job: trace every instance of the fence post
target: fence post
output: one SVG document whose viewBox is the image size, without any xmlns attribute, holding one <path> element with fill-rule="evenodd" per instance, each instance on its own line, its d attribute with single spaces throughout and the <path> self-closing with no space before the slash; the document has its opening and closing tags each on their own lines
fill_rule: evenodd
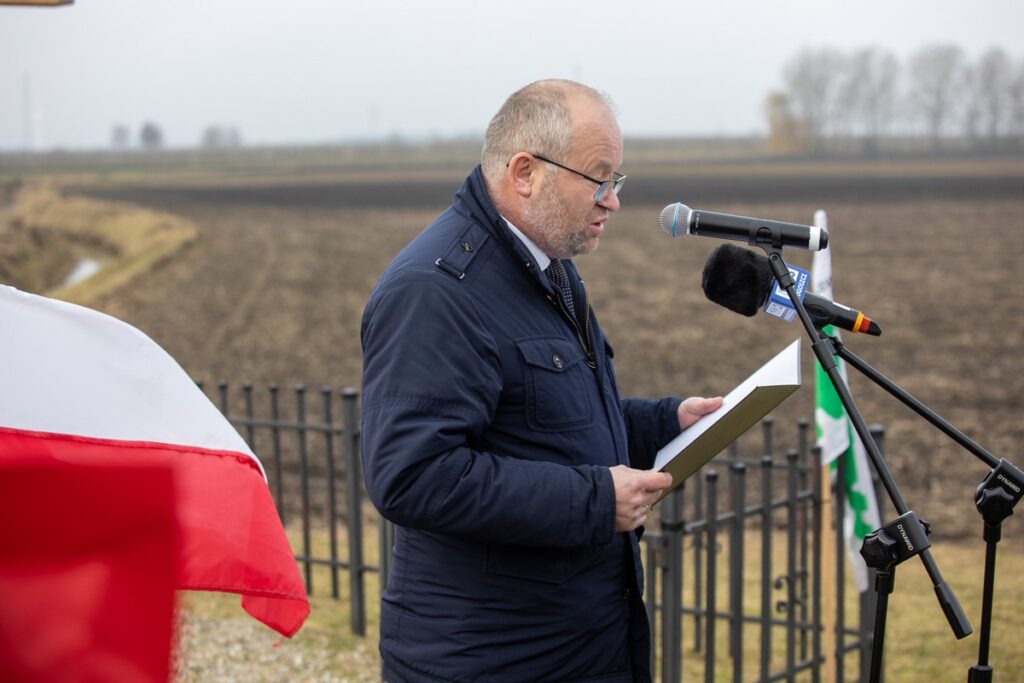
<svg viewBox="0 0 1024 683">
<path fill-rule="evenodd" d="M 774 419 L 769 415 L 762 419 L 762 425 L 763 447 L 762 454 L 772 456 L 774 452 L 773 445 L 773 437 Z"/>
<path fill-rule="evenodd" d="M 222 379 L 218 381 L 218 389 L 220 401 L 220 410 L 226 419 L 230 419 L 229 412 L 228 389 L 228 382 Z"/>
<path fill-rule="evenodd" d="M 812 563 L 811 571 L 812 575 L 812 619 L 813 623 L 811 649 L 812 668 L 812 683 L 820 683 L 822 658 L 822 632 L 823 628 L 822 605 L 822 535 L 824 531 L 823 518 L 823 487 L 818 465 L 821 458 L 821 447 L 817 445 L 810 448 L 813 495 L 811 528 L 812 532 L 812 547 L 811 551 Z"/>
<path fill-rule="evenodd" d="M 279 387 L 276 383 L 269 384 L 271 411 L 271 430 L 273 457 L 275 465 L 276 483 L 276 504 L 279 516 L 283 526 L 285 523 L 284 496 L 282 454 L 280 428 L 280 414 L 278 396 Z"/>
<path fill-rule="evenodd" d="M 328 501 L 327 505 L 329 544 L 330 548 L 332 596 L 336 599 L 340 598 L 337 531 L 336 479 L 335 468 L 333 423 L 332 406 L 332 390 L 328 387 L 321 387 L 323 409 L 324 439 L 327 473 L 327 487 Z"/>
<path fill-rule="evenodd" d="M 843 683 L 845 676 L 844 667 L 845 645 L 845 602 L 846 548 L 844 529 L 845 503 L 845 489 L 843 485 L 845 478 L 845 457 L 839 456 L 836 461 L 837 465 L 833 488 L 834 494 L 832 499 L 834 511 L 835 531 L 836 609 L 835 640 L 835 683 Z"/>
<path fill-rule="evenodd" d="M 692 548 L 693 552 L 693 650 L 698 653 L 702 647 L 703 630 L 702 625 L 702 618 L 704 591 L 703 586 L 704 572 L 704 536 L 696 532 L 693 536 Z M 704 512 L 704 479 L 700 477 L 692 477 L 693 487 L 691 491 L 693 495 L 693 520 L 699 520 Z"/>
<path fill-rule="evenodd" d="M 657 614 L 659 593 L 658 589 L 657 570 L 660 564 L 665 545 L 663 536 L 650 534 L 645 537 L 646 546 L 645 561 L 645 605 L 652 641 L 649 666 L 653 673 L 656 669 L 655 649 L 652 644 L 658 629 L 658 623 Z"/>
<path fill-rule="evenodd" d="M 681 641 L 682 601 L 682 540 L 684 523 L 683 518 L 683 496 L 681 496 L 686 484 L 667 495 L 661 510 L 661 529 L 666 541 L 665 548 L 666 560 L 662 566 L 663 613 L 662 618 L 662 655 L 661 680 L 665 683 L 680 683 L 682 673 Z"/>
<path fill-rule="evenodd" d="M 361 636 L 365 634 L 365 594 L 361 502 L 361 483 L 359 447 L 358 412 L 357 408 L 358 392 L 350 387 L 342 391 L 344 411 L 344 429 L 346 437 L 346 476 L 348 507 L 348 522 L 351 616 L 351 626 L 354 633 Z"/>
<path fill-rule="evenodd" d="M 300 478 L 304 572 L 307 594 L 313 594 L 312 572 L 309 485 L 306 420 L 305 411 L 305 386 L 300 384 L 295 387 L 296 399 L 297 433 L 297 442 L 300 464 Z"/>
<path fill-rule="evenodd" d="M 769 681 L 771 661 L 772 602 L 771 597 L 772 585 L 771 581 L 772 567 L 772 501 L 771 470 L 773 465 L 771 455 L 765 454 L 761 458 L 762 472 L 762 537 L 761 586 L 760 681 Z"/>
<path fill-rule="evenodd" d="M 255 450 L 255 445 L 254 410 L 252 392 L 253 387 L 249 381 L 243 384 L 243 394 L 245 410 L 246 440 L 251 449 Z"/>
<path fill-rule="evenodd" d="M 797 577 L 797 525 L 798 465 L 799 452 L 795 449 L 791 449 L 786 453 L 787 463 L 787 591 L 786 601 L 787 609 L 786 656 L 787 681 L 795 681 L 796 665 L 796 621 L 798 602 L 796 587 Z"/>
<path fill-rule="evenodd" d="M 732 529 L 732 541 L 730 549 L 730 568 L 729 572 L 730 590 L 730 612 L 732 617 L 730 639 L 730 653 L 733 659 L 733 683 L 741 683 L 743 671 L 743 632 L 744 622 L 743 599 L 744 555 L 745 487 L 746 464 L 737 461 L 730 467 L 733 477 L 733 509 L 734 517 Z"/>
<path fill-rule="evenodd" d="M 808 585 L 809 570 L 808 563 L 808 540 L 809 530 L 808 511 L 811 503 L 805 500 L 799 505 L 799 525 L 800 545 L 799 570 L 800 590 L 799 594 L 800 608 L 800 621 L 803 625 L 800 630 L 800 642 L 799 657 L 801 661 L 806 661 L 808 657 L 808 630 L 806 626 L 808 620 L 810 595 Z M 799 488 L 802 493 L 806 494 L 808 487 L 808 478 L 816 470 L 809 461 L 808 439 L 809 421 L 802 417 L 798 422 L 799 474 L 800 472 Z"/>
<path fill-rule="evenodd" d="M 715 636 L 716 616 L 717 508 L 717 485 L 718 473 L 714 470 L 709 470 L 705 476 L 707 484 L 707 503 L 706 514 L 707 544 L 706 548 L 707 562 L 706 614 L 705 619 L 706 630 L 705 661 L 705 683 L 714 683 L 715 677 L 715 658 L 716 640 Z"/>
</svg>

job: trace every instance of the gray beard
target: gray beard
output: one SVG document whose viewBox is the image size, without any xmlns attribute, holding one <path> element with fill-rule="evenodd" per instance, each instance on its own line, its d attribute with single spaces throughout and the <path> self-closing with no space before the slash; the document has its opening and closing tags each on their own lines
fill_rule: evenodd
<svg viewBox="0 0 1024 683">
<path fill-rule="evenodd" d="M 542 196 L 524 212 L 524 217 L 534 232 L 534 242 L 550 257 L 560 259 L 569 258 L 588 252 L 586 227 L 575 227 L 576 221 L 571 218 L 567 208 L 556 191 L 549 187 L 544 189 Z"/>
</svg>

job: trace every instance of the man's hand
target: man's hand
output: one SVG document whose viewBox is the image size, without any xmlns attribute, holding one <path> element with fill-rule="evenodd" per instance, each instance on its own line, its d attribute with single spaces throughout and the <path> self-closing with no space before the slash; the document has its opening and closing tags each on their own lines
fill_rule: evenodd
<svg viewBox="0 0 1024 683">
<path fill-rule="evenodd" d="M 723 404 L 723 397 L 708 398 L 700 397 L 691 397 L 684 400 L 679 406 L 677 411 L 680 429 L 685 429 L 695 423 L 700 417 L 717 409 Z"/>
<path fill-rule="evenodd" d="M 644 524 L 650 511 L 650 507 L 671 484 L 673 478 L 667 473 L 634 469 L 621 465 L 610 468 L 615 490 L 616 510 L 616 532 L 631 531 Z"/>
</svg>

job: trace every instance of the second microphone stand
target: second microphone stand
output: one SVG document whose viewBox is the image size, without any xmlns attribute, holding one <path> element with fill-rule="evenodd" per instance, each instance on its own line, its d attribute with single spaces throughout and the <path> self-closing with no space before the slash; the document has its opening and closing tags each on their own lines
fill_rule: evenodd
<svg viewBox="0 0 1024 683">
<path fill-rule="evenodd" d="M 1001 535 L 1001 523 L 1014 512 L 1014 508 L 1024 495 L 1024 471 L 1006 459 L 998 459 L 943 418 L 879 372 L 844 346 L 840 340 L 833 338 L 833 343 L 839 356 L 874 382 L 989 466 L 991 470 L 975 491 L 975 504 L 983 519 L 983 538 L 986 544 L 986 553 L 978 661 L 969 671 L 968 683 L 991 683 L 994 670 L 988 661 L 994 597 L 996 551 Z"/>
<path fill-rule="evenodd" d="M 939 603 L 957 640 L 970 635 L 972 629 L 952 590 L 944 580 L 929 550 L 930 528 L 908 508 L 835 362 L 836 350 L 832 338 L 816 329 L 796 291 L 794 278 L 781 256 L 782 238 L 769 228 L 762 227 L 756 236 L 752 235 L 751 243 L 763 248 L 768 256 L 773 274 L 780 287 L 786 291 L 804 327 L 812 341 L 812 349 L 835 389 L 893 504 L 901 516 L 866 537 L 861 553 L 869 567 L 876 568 L 876 587 L 878 594 L 870 682 L 880 682 L 888 599 L 894 587 L 895 566 L 909 558 L 919 554 L 931 580 Z"/>
</svg>

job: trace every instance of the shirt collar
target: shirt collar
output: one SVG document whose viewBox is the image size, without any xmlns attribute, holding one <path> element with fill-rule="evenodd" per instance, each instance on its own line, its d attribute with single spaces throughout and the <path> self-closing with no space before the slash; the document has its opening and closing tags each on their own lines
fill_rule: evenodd
<svg viewBox="0 0 1024 683">
<path fill-rule="evenodd" d="M 534 242 L 506 218 L 502 216 L 508 226 L 514 235 L 527 247 L 541 271 L 546 270 L 552 259 L 544 253 Z"/>
</svg>

